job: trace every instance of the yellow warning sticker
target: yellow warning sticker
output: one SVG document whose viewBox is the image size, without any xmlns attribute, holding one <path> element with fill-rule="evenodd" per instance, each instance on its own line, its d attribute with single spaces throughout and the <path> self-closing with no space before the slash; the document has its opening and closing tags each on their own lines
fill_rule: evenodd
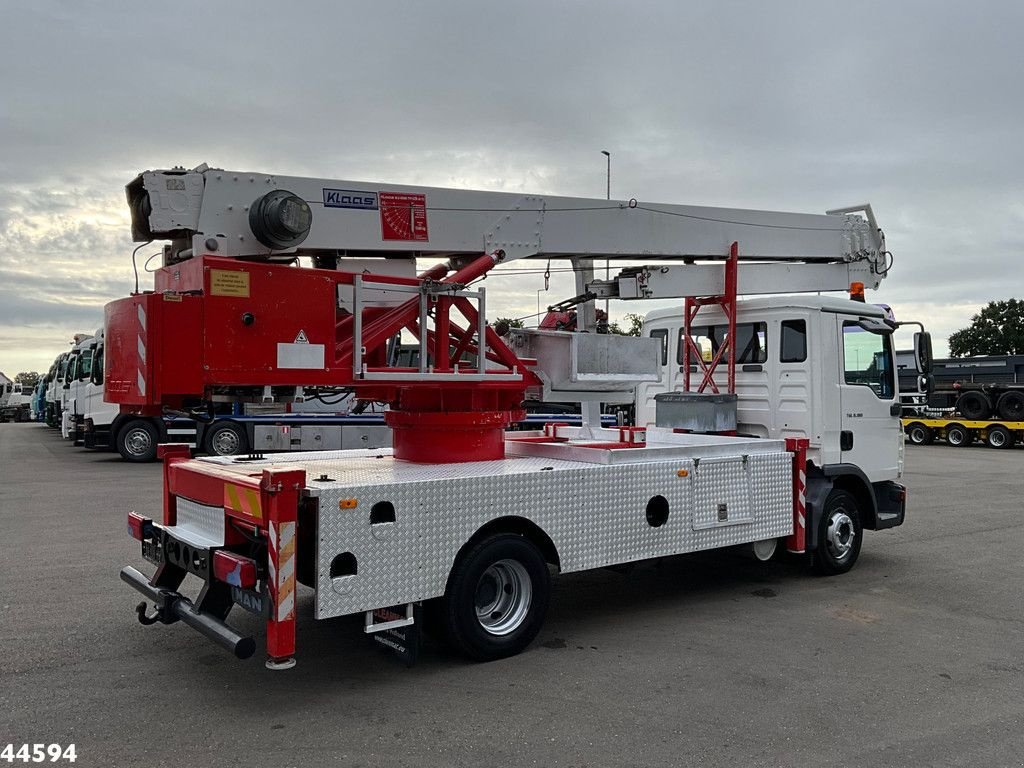
<svg viewBox="0 0 1024 768">
<path fill-rule="evenodd" d="M 214 296 L 228 296 L 249 298 L 250 294 L 249 272 L 215 269 L 210 269 L 210 294 Z"/>
</svg>

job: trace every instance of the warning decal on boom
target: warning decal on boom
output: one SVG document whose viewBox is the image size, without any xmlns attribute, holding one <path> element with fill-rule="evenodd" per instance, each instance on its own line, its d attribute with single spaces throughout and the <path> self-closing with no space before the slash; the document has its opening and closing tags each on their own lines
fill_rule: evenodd
<svg viewBox="0 0 1024 768">
<path fill-rule="evenodd" d="M 428 241 L 426 198 L 425 194 L 387 192 L 379 192 L 379 199 L 382 234 L 382 240 L 417 241 Z"/>
</svg>

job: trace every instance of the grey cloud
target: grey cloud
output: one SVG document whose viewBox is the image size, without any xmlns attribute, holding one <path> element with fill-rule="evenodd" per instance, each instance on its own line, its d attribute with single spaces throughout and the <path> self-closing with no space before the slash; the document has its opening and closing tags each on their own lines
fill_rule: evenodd
<svg viewBox="0 0 1024 768">
<path fill-rule="evenodd" d="M 19 283 L 18 292 L 91 300 L 109 289 L 123 295 L 131 284 L 129 233 L 117 230 L 124 211 L 123 186 L 140 169 L 201 163 L 282 173 L 591 196 L 604 194 L 604 164 L 598 150 L 612 150 L 613 195 L 656 201 L 810 211 L 870 200 L 898 261 L 878 298 L 915 312 L 1024 294 L 1018 263 L 1022 254 L 1024 101 L 1016 97 L 1024 70 L 1017 34 L 1024 25 L 1024 4 L 869 0 L 850 5 L 796 2 L 557 2 L 305 3 L 298 8 L 268 2 L 106 6 L 42 0 L 8 10 L 0 36 L 0 76 L 5 96 L 0 121 L 0 268 L 50 278 L 50 285 Z M 504 315 L 535 311 L 538 279 L 496 282 L 490 305 Z M 75 286 L 77 274 L 92 287 Z"/>
</svg>

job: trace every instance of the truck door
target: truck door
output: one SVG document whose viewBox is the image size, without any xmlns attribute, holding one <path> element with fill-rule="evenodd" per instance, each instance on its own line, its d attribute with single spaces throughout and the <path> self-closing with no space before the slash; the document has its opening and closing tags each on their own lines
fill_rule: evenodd
<svg viewBox="0 0 1024 768">
<path fill-rule="evenodd" d="M 902 437 L 898 410 L 891 334 L 871 332 L 861 327 L 856 319 L 840 316 L 837 320 L 840 339 L 840 387 L 841 421 L 840 445 L 841 461 L 858 466 L 872 482 L 898 478 L 899 441 Z"/>
</svg>

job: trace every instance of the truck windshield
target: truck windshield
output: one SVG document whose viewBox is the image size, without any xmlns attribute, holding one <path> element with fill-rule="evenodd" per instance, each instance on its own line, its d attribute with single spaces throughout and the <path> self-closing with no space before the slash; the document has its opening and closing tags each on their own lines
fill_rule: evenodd
<svg viewBox="0 0 1024 768">
<path fill-rule="evenodd" d="M 103 385 L 103 367 L 104 349 L 101 344 L 95 351 L 94 358 L 91 364 L 91 380 L 93 384 L 99 385 Z"/>
<path fill-rule="evenodd" d="M 893 377 L 893 362 L 889 336 L 869 332 L 860 327 L 856 322 L 846 321 L 843 325 L 843 338 L 845 369 L 845 382 L 849 384 L 869 386 L 880 399 L 892 399 L 895 392 Z"/>
<path fill-rule="evenodd" d="M 90 377 L 93 354 L 93 350 L 89 349 L 82 352 L 79 359 L 78 372 L 77 379 L 87 379 Z"/>
</svg>

